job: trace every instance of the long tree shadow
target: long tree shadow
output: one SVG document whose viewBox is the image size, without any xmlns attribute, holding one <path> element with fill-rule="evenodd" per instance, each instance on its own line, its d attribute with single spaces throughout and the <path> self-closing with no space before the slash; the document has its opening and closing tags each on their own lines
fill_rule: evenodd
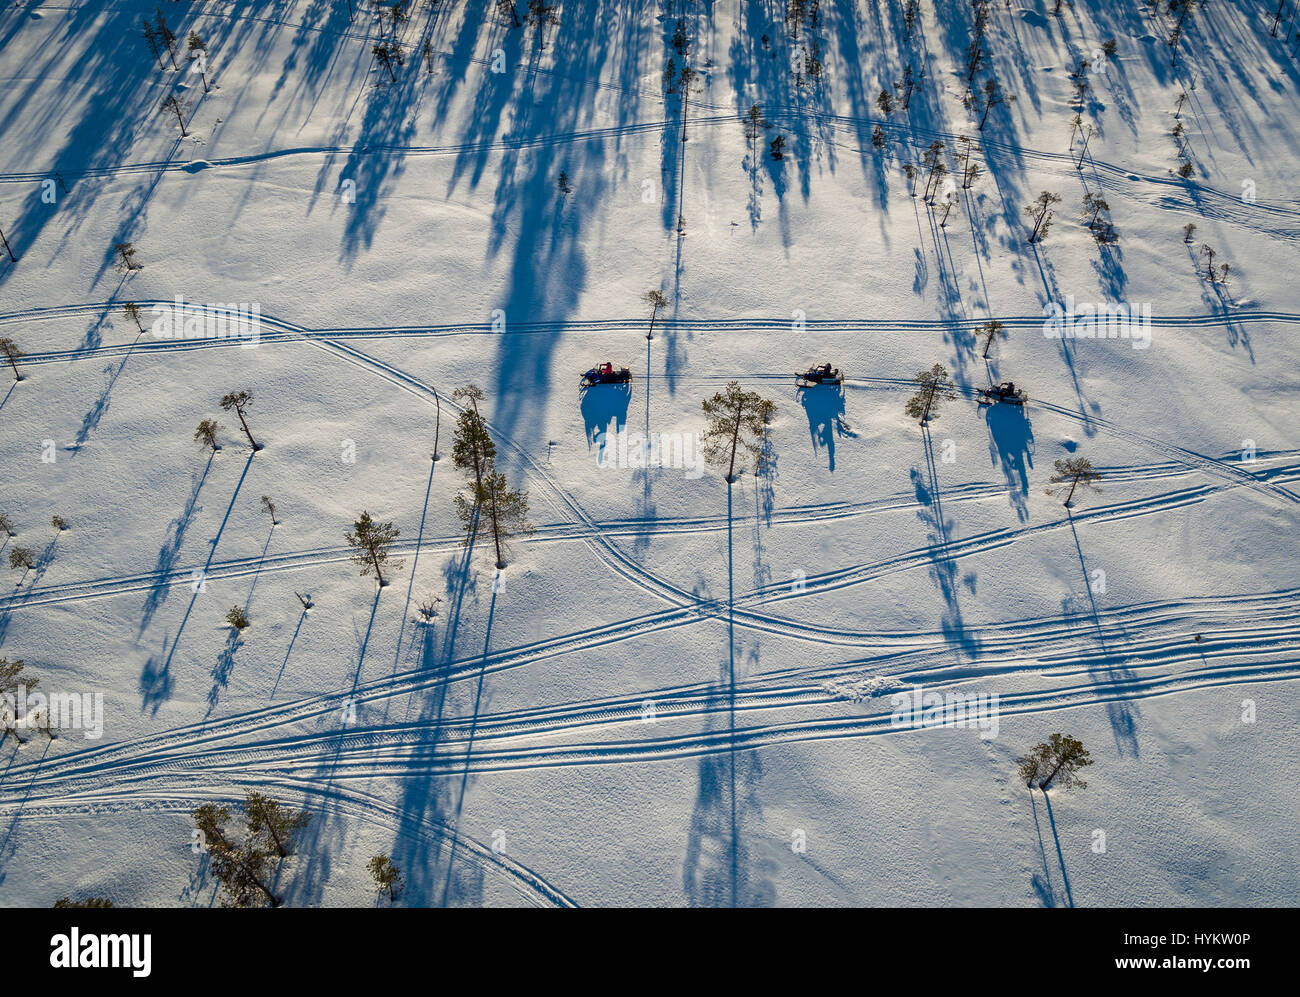
<svg viewBox="0 0 1300 997">
<path fill-rule="evenodd" d="M 965 624 L 960 604 L 960 588 L 965 587 L 973 596 L 976 588 L 976 575 L 972 572 L 959 579 L 957 561 L 949 556 L 951 522 L 945 518 L 930 429 L 927 423 L 922 429 L 926 466 L 924 478 L 913 468 L 912 477 L 920 507 L 917 517 L 927 528 L 928 554 L 931 562 L 930 573 L 944 602 L 940 625 L 948 643 L 959 655 L 963 653 L 973 658 L 979 654 L 980 640 Z"/>
<path fill-rule="evenodd" d="M 211 672 L 212 682 L 207 698 L 207 708 L 205 719 L 210 718 L 218 705 L 220 694 L 228 685 L 235 666 L 235 654 L 244 645 L 238 629 L 231 627 L 227 640 Z"/>
<path fill-rule="evenodd" d="M 157 611 L 169 595 L 173 580 L 171 576 L 184 541 L 186 532 L 196 512 L 201 511 L 198 501 L 199 495 L 213 464 L 216 452 L 210 452 L 202 473 L 193 480 L 191 494 L 181 513 L 169 524 L 167 538 L 161 547 L 153 571 L 156 577 L 146 597 L 140 622 L 137 629 L 137 637 L 142 636 Z"/>
<path fill-rule="evenodd" d="M 1063 856 L 1061 845 L 1055 823 L 1049 796 L 1045 791 L 1043 796 L 1053 837 L 1065 892 L 1067 905 L 1073 909 L 1074 905 L 1071 887 Z"/>
<path fill-rule="evenodd" d="M 1047 852 L 1032 788 L 1029 792 L 1039 851 L 1040 871 L 1031 876 L 1031 885 L 1040 902 L 1044 907 L 1053 908 L 1061 906 L 1074 907 L 1058 839 L 1057 848 L 1060 868 L 1064 884 L 1064 897 L 1058 894 Z M 1055 826 L 1052 822 L 1052 831 L 1055 836 Z"/>
<path fill-rule="evenodd" d="M 171 648 L 160 667 L 148 661 L 141 677 L 142 696 L 147 696 L 154 701 L 152 694 L 144 691 L 154 686 L 146 686 L 146 677 L 161 675 L 166 676 L 170 675 L 171 663 L 180 644 L 180 639 L 199 595 L 204 589 L 204 580 L 210 568 L 230 514 L 252 462 L 254 454 L 251 450 L 221 523 L 215 536 L 210 542 L 210 548 L 207 560 L 192 584 L 192 596 L 176 632 Z M 142 707 L 151 704 L 142 702 Z"/>
<path fill-rule="evenodd" d="M 420 668 L 432 675 L 440 674 L 440 680 L 418 693 L 408 709 L 408 716 L 430 733 L 414 752 L 411 766 L 415 770 L 440 758 L 450 680 L 446 670 L 454 658 L 459 629 L 467 598 L 473 598 L 477 591 L 471 562 L 477 526 L 474 522 L 466 545 L 458 557 L 449 562 L 444 572 L 447 609 L 440 648 L 436 646 L 434 626 L 423 626 Z M 434 901 L 435 893 L 446 886 L 446 876 L 439 870 L 444 846 L 448 841 L 444 821 L 450 797 L 444 797 L 445 782 L 441 778 L 413 776 L 403 782 L 398 803 L 399 819 L 393 857 L 405 874 L 408 902 L 426 906 Z M 433 848 L 421 846 L 430 825 L 435 828 L 436 840 Z"/>
<path fill-rule="evenodd" d="M 1082 574 L 1084 588 L 1087 593 L 1092 619 L 1101 653 L 1087 668 L 1094 682 L 1105 686 L 1108 694 L 1122 694 L 1135 677 L 1134 673 L 1124 662 L 1123 655 L 1108 648 L 1094 592 L 1094 580 L 1089 574 L 1071 510 L 1067 507 L 1066 512 Z M 1117 748 L 1121 755 L 1127 754 L 1138 758 L 1139 752 L 1137 733 L 1138 706 L 1130 700 L 1110 698 L 1106 706 Z"/>
<path fill-rule="evenodd" d="M 683 888 L 691 907 L 742 907 L 774 906 L 776 898 L 775 886 L 770 877 L 771 862 L 753 857 L 747 840 L 755 835 L 745 829 L 761 825 L 762 816 L 758 790 L 762 774 L 761 762 L 756 750 L 738 751 L 735 745 L 736 729 L 736 639 L 734 621 L 733 485 L 728 485 L 728 654 L 722 666 L 719 682 L 710 688 L 708 716 L 725 713 L 727 720 L 725 752 L 706 752 L 700 756 L 697 796 L 689 829 L 683 872 Z"/>
<path fill-rule="evenodd" d="M 446 877 L 443 887 L 440 905 L 445 908 L 453 903 L 459 905 L 481 903 L 482 895 L 466 895 L 465 883 L 455 878 L 457 842 L 456 833 L 459 827 L 469 783 L 469 775 L 478 720 L 482 708 L 484 683 L 498 591 L 494 585 L 492 592 L 484 638 L 483 665 L 479 671 L 465 748 L 465 766 L 462 773 L 454 812 L 449 815 L 452 833 L 447 860 Z"/>
<path fill-rule="evenodd" d="M 141 697 L 141 712 L 147 712 L 155 716 L 163 703 L 170 699 L 174 688 L 174 677 L 170 670 L 170 655 L 168 650 L 169 636 L 164 634 L 159 654 L 149 656 L 142 669 L 137 688 Z"/>
</svg>

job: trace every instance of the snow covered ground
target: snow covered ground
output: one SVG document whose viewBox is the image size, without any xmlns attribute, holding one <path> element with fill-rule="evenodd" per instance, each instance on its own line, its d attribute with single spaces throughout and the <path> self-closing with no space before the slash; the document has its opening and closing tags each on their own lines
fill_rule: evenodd
<svg viewBox="0 0 1300 997">
<path fill-rule="evenodd" d="M 411 3 L 395 82 L 371 52 L 392 26 L 339 0 L 161 3 L 181 43 L 192 29 L 207 42 L 209 82 L 152 61 L 138 25 L 154 2 L 16 2 L 0 11 L 0 224 L 19 262 L 0 264 L 0 334 L 18 343 L 23 381 L 0 388 L 0 509 L 37 562 L 0 595 L 0 656 L 23 659 L 44 690 L 103 695 L 103 733 L 0 746 L 0 904 L 45 906 L 64 894 L 159 906 L 218 902 L 192 846 L 190 808 L 259 789 L 315 815 L 279 881 L 290 905 L 373 904 L 367 858 L 388 852 L 407 877 L 402 905 L 1294 905 L 1300 763 L 1297 379 L 1300 82 L 1287 20 L 1273 39 L 1265 3 L 1217 0 L 1191 13 L 1175 67 L 1165 40 L 1173 17 L 1132 2 L 992 3 L 978 85 L 993 76 L 1015 100 L 989 112 L 963 107 L 973 10 L 966 0 L 926 0 L 910 37 L 897 2 L 825 0 L 794 41 L 780 2 L 561 0 L 544 40 L 482 0 Z M 697 438 L 702 401 L 733 380 L 776 401 L 767 470 L 728 487 L 718 469 L 598 467 L 602 431 Z M 477 382 L 503 471 L 529 492 L 536 535 L 517 541 L 499 578 L 487 546 L 460 547 L 451 390 Z M 258 342 L 140 335 L 120 306 L 175 301 L 257 306 Z M 998 695 L 997 733 L 891 725 L 892 693 L 916 689 Z M 1068 301 L 1149 307 L 1149 343 L 1044 336 L 1044 307 Z M 1079 737 L 1094 756 L 1086 790 L 1029 794 L 1014 760 L 1056 730 Z M 948 216 L 911 195 L 904 171 L 937 139 L 955 176 L 969 136 L 983 171 Z M 350 562 L 343 534 L 363 509 L 399 527 L 402 565 L 382 591 Z M 914 374 L 938 362 L 959 390 L 925 431 L 903 413 Z M 1045 492 L 1055 459 L 1088 456 L 1104 478 L 1069 511 Z M 1080 218 L 1085 192 L 1104 196 L 1120 241 L 1100 248 Z M 604 358 L 633 368 L 631 388 L 576 389 L 580 373 Z M 1081 118 L 1097 130 L 1077 168 L 1071 71 L 1089 59 Z M 846 385 L 797 392 L 791 374 L 827 359 L 846 370 Z M 1034 244 L 1024 209 L 1043 189 L 1061 195 L 1051 232 Z M 1029 391 L 1026 409 L 976 406 L 975 390 L 1008 379 Z M 925 73 L 906 113 L 876 106 L 909 63 Z M 682 94 L 662 92 L 667 60 L 696 68 L 683 134 Z M 220 397 L 248 389 L 255 456 Z M 223 422 L 222 450 L 210 460 L 191 437 L 203 417 Z M 1007 326 L 985 363 L 973 329 L 991 318 Z M 795 82 L 791 51 L 822 61 L 821 79 Z M 1232 268 L 1226 285 L 1208 281 L 1202 243 Z M 188 102 L 186 137 L 159 104 L 169 94 Z M 122 273 L 112 247 L 130 240 L 144 269 Z M 644 292 L 667 294 L 652 341 Z M 767 125 L 751 140 L 743 117 L 758 102 Z M 433 626 L 418 623 L 417 603 L 442 598 Z M 223 618 L 243 605 L 252 625 L 237 635 Z M 1192 179 L 1176 177 L 1180 121 Z"/>
</svg>

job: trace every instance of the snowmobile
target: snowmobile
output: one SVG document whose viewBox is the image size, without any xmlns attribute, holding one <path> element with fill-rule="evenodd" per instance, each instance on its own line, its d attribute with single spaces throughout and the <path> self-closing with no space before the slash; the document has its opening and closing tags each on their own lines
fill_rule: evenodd
<svg viewBox="0 0 1300 997">
<path fill-rule="evenodd" d="M 612 363 L 607 361 L 587 371 L 582 377 L 580 384 L 581 388 L 601 384 L 616 383 L 628 383 L 631 379 L 631 374 L 628 368 L 615 368 Z"/>
<path fill-rule="evenodd" d="M 818 366 L 813 366 L 804 373 L 795 375 L 797 385 L 804 387 L 821 384 L 834 385 L 842 384 L 843 378 L 841 370 L 833 367 L 829 362 Z"/>
<path fill-rule="evenodd" d="M 1023 390 L 1017 389 L 1013 382 L 1004 382 L 995 387 L 978 390 L 977 404 L 991 405 L 1000 402 L 1020 406 L 1024 405 L 1028 398 L 1027 393 Z"/>
</svg>

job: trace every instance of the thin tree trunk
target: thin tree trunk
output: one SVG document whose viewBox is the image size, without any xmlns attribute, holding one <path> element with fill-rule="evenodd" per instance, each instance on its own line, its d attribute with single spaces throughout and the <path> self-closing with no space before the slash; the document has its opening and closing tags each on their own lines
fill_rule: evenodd
<svg viewBox="0 0 1300 997">
<path fill-rule="evenodd" d="M 1078 482 L 1078 475 L 1073 479 L 1065 504 L 1068 509 L 1073 494 Z"/>
<path fill-rule="evenodd" d="M 734 465 L 740 425 L 741 416 L 743 409 L 743 403 L 736 409 L 735 424 L 735 429 L 733 433 L 733 440 L 731 446 L 731 451 L 729 471 L 727 479 L 729 485 L 734 481 Z"/>
<path fill-rule="evenodd" d="M 500 530 L 497 511 L 496 496 L 496 490 L 494 487 L 490 492 L 491 502 L 490 515 L 491 517 L 497 561 L 497 567 L 499 571 L 505 567 L 501 549 Z"/>
<path fill-rule="evenodd" d="M 0 232 L 0 242 L 3 242 L 5 248 L 12 262 L 17 262 L 17 258 L 14 254 L 1 229 Z"/>
<path fill-rule="evenodd" d="M 372 544 L 369 549 L 380 587 L 384 587 L 385 583 L 374 546 Z"/>
<path fill-rule="evenodd" d="M 270 821 L 268 819 L 267 828 L 271 835 L 281 858 L 287 857 L 289 853 L 285 848 Z"/>
<path fill-rule="evenodd" d="M 652 339 L 657 313 L 658 305 L 655 305 L 652 311 L 652 317 L 649 332 L 646 339 Z"/>
<path fill-rule="evenodd" d="M 434 393 L 437 408 L 435 428 L 435 444 L 433 452 L 433 459 L 436 463 L 438 459 L 438 447 L 440 428 L 440 398 L 435 388 Z"/>
<path fill-rule="evenodd" d="M 255 452 L 259 449 L 259 448 L 247 426 L 242 410 L 236 409 L 238 415 L 240 419 L 243 428 L 250 441 L 250 444 Z"/>
</svg>

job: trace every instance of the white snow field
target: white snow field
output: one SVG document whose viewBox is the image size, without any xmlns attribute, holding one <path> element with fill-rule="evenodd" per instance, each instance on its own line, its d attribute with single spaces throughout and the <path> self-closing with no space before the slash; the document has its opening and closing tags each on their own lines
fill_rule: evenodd
<svg viewBox="0 0 1300 997">
<path fill-rule="evenodd" d="M 1271 36 L 1271 3 L 1215 0 L 1190 13 L 1176 58 L 1166 39 L 1178 15 L 1132 1 L 992 2 L 975 87 L 994 77 L 1014 102 L 963 107 L 974 15 L 968 0 L 924 0 L 909 36 L 901 2 L 826 0 L 793 31 L 780 0 L 558 0 L 544 39 L 520 2 L 521 28 L 487 0 L 413 1 L 402 24 L 339 0 L 18 2 L 0 12 L 0 224 L 19 262 L 0 262 L 0 331 L 26 354 L 0 393 L 0 510 L 11 519 L 0 608 L 0 657 L 22 659 L 44 692 L 102 695 L 102 736 L 29 729 L 0 746 L 0 905 L 33 906 L 97 894 L 139 906 L 212 906 L 222 899 L 192 838 L 191 808 L 258 790 L 314 815 L 276 879 L 288 906 L 376 904 L 367 859 L 387 852 L 407 878 L 398 905 L 1295 905 L 1299 894 L 1300 460 L 1296 334 L 1300 331 L 1300 82 L 1291 12 Z M 450 456 L 459 385 L 478 383 L 503 472 L 528 492 L 535 535 L 514 540 L 499 578 L 489 540 L 465 552 L 453 498 L 466 487 Z M 704 400 L 733 380 L 777 403 L 763 472 L 630 467 L 647 433 L 697 447 Z M 1030 792 L 1016 774 L 1016 758 L 1056 731 L 1078 737 L 1093 756 L 1085 789 Z M 175 301 L 257 307 L 258 339 L 156 337 L 153 308 Z M 997 695 L 995 730 L 892 723 L 895 692 Z M 1044 307 L 1128 302 L 1151 319 L 1138 338 L 1050 338 Z M 910 195 L 906 173 L 932 142 L 960 181 L 965 135 L 983 172 L 949 211 Z M 389 586 L 359 575 L 343 536 L 363 509 L 401 529 Z M 941 363 L 958 388 L 925 429 L 903 412 L 916 372 Z M 1054 460 L 1084 456 L 1102 473 L 1100 492 L 1047 496 Z M 178 39 L 178 72 L 152 58 L 139 25 L 159 7 Z M 1104 197 L 1119 242 L 1101 247 L 1081 220 L 1085 193 Z M 580 374 L 606 358 L 633 370 L 632 385 L 577 390 Z M 1049 233 L 1033 243 L 1026 207 L 1042 190 L 1061 195 Z M 976 390 L 1010 379 L 1029 393 L 1026 407 L 976 405 Z M 827 360 L 844 369 L 846 384 L 797 390 L 792 374 Z M 876 105 L 909 65 L 922 77 L 906 111 Z M 662 87 L 667 60 L 696 69 L 688 104 Z M 244 389 L 257 454 L 218 400 Z M 192 437 L 200 419 L 220 420 L 222 449 L 210 460 Z M 206 41 L 209 93 L 185 57 L 191 29 Z M 391 77 L 372 50 L 395 32 L 407 56 Z M 1006 326 L 985 362 L 974 329 L 992 318 Z M 122 273 L 113 246 L 129 240 L 142 269 Z M 1077 108 L 1070 75 L 1083 57 L 1089 89 Z M 668 298 L 648 341 L 650 288 Z M 185 138 L 162 99 L 187 103 Z M 429 595 L 443 600 L 427 627 L 415 609 Z M 237 604 L 252 623 L 240 634 L 223 620 Z M 34 551 L 33 569 L 7 568 L 16 548 Z M 1070 145 L 1074 114 L 1097 132 Z M 144 333 L 121 311 L 139 302 Z M 622 440 L 600 450 L 611 419 Z"/>
</svg>

